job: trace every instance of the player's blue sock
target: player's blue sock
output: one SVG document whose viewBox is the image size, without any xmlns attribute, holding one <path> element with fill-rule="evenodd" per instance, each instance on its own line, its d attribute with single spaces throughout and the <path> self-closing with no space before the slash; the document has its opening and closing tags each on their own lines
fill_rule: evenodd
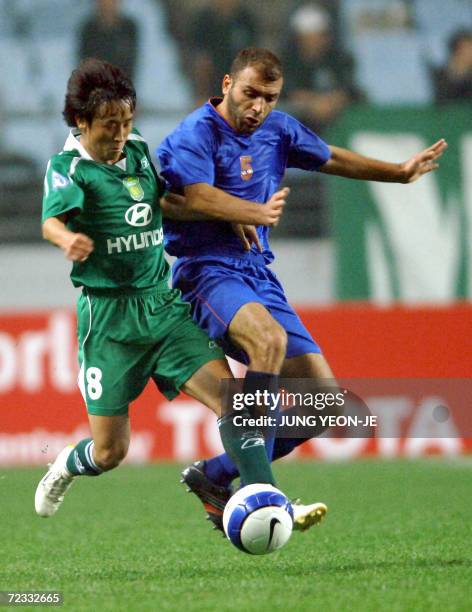
<svg viewBox="0 0 472 612">
<path fill-rule="evenodd" d="M 80 441 L 72 450 L 68 458 L 67 459 L 66 466 L 69 472 L 74 475 L 79 475 L 96 476 L 102 473 L 102 470 L 95 464 L 93 457 L 93 451 L 94 443 L 92 438 L 88 438 Z"/>
<path fill-rule="evenodd" d="M 233 462 L 227 454 L 224 453 L 220 455 L 212 458 L 205 461 L 205 474 L 211 481 L 220 486 L 227 487 L 230 485 L 233 480 L 239 476 L 239 471 Z"/>
<path fill-rule="evenodd" d="M 287 455 L 291 452 L 298 446 L 306 441 L 311 438 L 276 438 L 273 451 L 272 462 Z"/>
<path fill-rule="evenodd" d="M 210 480 L 216 484 L 227 487 L 233 480 L 239 476 L 239 471 L 229 456 L 225 453 L 205 461 L 205 473 Z M 278 393 L 278 375 L 255 371 L 248 371 L 243 384 L 243 393 L 253 393 L 266 390 L 272 393 Z M 266 452 L 270 463 L 272 459 L 275 439 L 276 427 L 267 427 L 264 432 Z M 279 409 L 278 404 L 276 409 L 267 411 L 268 416 L 278 417 Z"/>
</svg>

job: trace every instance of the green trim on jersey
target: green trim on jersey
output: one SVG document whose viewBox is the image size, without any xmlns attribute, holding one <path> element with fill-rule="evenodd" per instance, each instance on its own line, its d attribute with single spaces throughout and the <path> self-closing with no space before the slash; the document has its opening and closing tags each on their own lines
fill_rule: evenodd
<svg viewBox="0 0 472 612">
<path fill-rule="evenodd" d="M 72 130 L 61 153 L 51 158 L 48 164 L 44 184 L 42 220 L 64 214 L 68 215 L 66 225 L 71 231 L 88 235 L 94 242 L 94 250 L 86 261 L 73 263 L 71 278 L 73 285 L 99 289 L 141 289 L 154 286 L 169 277 L 169 267 L 164 257 L 162 219 L 159 201 L 165 190 L 163 181 L 159 178 L 154 168 L 147 144 L 137 130 L 131 131 L 124 148 L 125 158 L 113 165 L 95 162 L 79 142 L 77 130 Z"/>
</svg>

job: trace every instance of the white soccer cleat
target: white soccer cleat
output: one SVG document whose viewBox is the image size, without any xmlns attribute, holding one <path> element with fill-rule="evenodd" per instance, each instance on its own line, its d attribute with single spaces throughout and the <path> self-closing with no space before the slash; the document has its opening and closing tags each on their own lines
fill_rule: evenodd
<svg viewBox="0 0 472 612">
<path fill-rule="evenodd" d="M 52 516 L 58 509 L 64 498 L 64 495 L 73 482 L 74 477 L 68 471 L 66 467 L 67 458 L 74 447 L 73 445 L 67 445 L 59 454 L 53 463 L 49 465 L 49 470 L 41 480 L 38 485 L 35 495 L 35 509 L 38 515 L 46 518 Z"/>
<path fill-rule="evenodd" d="M 301 504 L 299 499 L 291 503 L 292 505 L 294 516 L 294 522 L 293 529 L 299 531 L 306 531 L 311 527 L 320 523 L 326 514 L 328 509 L 326 505 L 322 503 L 315 503 L 307 505 Z"/>
</svg>

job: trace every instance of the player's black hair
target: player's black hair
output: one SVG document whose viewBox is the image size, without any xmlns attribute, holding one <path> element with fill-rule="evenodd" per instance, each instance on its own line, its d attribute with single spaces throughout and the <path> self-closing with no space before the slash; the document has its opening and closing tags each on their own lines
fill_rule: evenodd
<svg viewBox="0 0 472 612">
<path fill-rule="evenodd" d="M 64 119 L 68 126 L 75 127 L 77 118 L 82 118 L 91 123 L 98 109 L 102 104 L 114 101 L 123 101 L 128 102 L 133 113 L 136 106 L 136 92 L 132 82 L 121 69 L 105 61 L 93 58 L 89 58 L 82 61 L 77 68 L 73 70 L 68 81 L 63 114 Z"/>
<path fill-rule="evenodd" d="M 230 69 L 230 73 L 233 77 L 250 65 L 255 67 L 259 72 L 264 81 L 272 82 L 280 79 L 283 75 L 283 71 L 282 64 L 278 57 L 268 49 L 253 47 L 248 47 L 239 52 L 233 61 Z"/>
</svg>

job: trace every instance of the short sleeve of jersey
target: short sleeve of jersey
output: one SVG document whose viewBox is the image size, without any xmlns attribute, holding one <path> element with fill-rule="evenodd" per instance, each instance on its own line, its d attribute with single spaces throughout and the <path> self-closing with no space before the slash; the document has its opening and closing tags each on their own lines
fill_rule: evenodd
<svg viewBox="0 0 472 612">
<path fill-rule="evenodd" d="M 288 157 L 287 166 L 311 171 L 316 170 L 330 159 L 331 153 L 327 144 L 317 135 L 293 117 L 287 114 L 287 121 L 285 129 L 286 144 L 288 148 Z"/>
<path fill-rule="evenodd" d="M 49 162 L 44 181 L 44 187 L 42 207 L 42 222 L 49 218 L 63 214 L 73 209 L 77 209 L 82 210 L 84 203 L 84 194 L 82 188 L 70 177 L 70 167 L 72 159 L 68 156 L 55 156 Z"/>
<path fill-rule="evenodd" d="M 215 170 L 213 158 L 213 139 L 208 126 L 196 124 L 192 129 L 178 129 L 165 139 L 156 152 L 160 162 L 161 174 L 173 189 L 182 189 L 186 186 L 197 183 L 207 183 L 213 186 L 215 177 Z"/>
</svg>

